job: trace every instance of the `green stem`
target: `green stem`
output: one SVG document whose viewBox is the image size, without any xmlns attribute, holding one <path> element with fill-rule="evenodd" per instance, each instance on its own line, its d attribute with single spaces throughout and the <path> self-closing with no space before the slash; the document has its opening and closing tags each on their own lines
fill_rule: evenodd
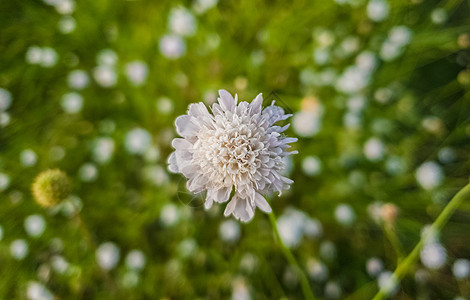
<svg viewBox="0 0 470 300">
<path fill-rule="evenodd" d="M 309 282 L 307 277 L 300 267 L 296 259 L 288 247 L 284 243 L 282 240 L 277 226 L 276 217 L 273 212 L 269 213 L 269 218 L 278 242 L 284 255 L 291 266 L 297 274 L 300 280 L 301 286 L 305 299 L 314 300 L 315 298 L 310 286 Z"/>
<path fill-rule="evenodd" d="M 391 245 L 394 250 L 397 257 L 397 265 L 401 262 L 404 256 L 404 254 L 403 249 L 399 240 L 396 234 L 394 226 L 390 223 L 386 223 L 385 225 L 384 223 L 384 231 Z"/>
<path fill-rule="evenodd" d="M 441 230 L 453 213 L 464 200 L 470 198 L 470 182 L 458 192 L 451 200 L 447 205 L 432 225 L 430 230 L 428 232 L 430 235 L 433 232 L 438 232 Z M 395 278 L 397 285 L 409 271 L 413 266 L 416 262 L 419 256 L 425 240 L 427 239 L 427 236 L 423 236 L 419 242 L 411 252 L 397 267 L 393 274 L 394 280 Z M 388 295 L 389 291 L 385 288 L 381 288 L 372 300 L 376 300 L 385 299 Z"/>
</svg>

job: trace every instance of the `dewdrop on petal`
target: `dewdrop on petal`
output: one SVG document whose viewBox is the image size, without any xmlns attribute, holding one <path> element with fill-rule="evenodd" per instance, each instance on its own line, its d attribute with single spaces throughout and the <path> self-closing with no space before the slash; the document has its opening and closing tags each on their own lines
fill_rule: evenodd
<svg viewBox="0 0 470 300">
<path fill-rule="evenodd" d="M 184 138 L 175 138 L 172 143 L 176 151 L 169 156 L 169 170 L 175 173 L 181 173 L 188 179 L 187 186 L 189 191 L 196 194 L 206 192 L 205 208 L 209 209 L 214 202 L 223 203 L 229 201 L 224 213 L 226 217 L 233 214 L 236 219 L 247 222 L 253 218 L 256 207 L 267 213 L 272 211 L 264 196 L 272 192 L 279 192 L 288 189 L 293 181 L 281 175 L 286 168 L 284 157 L 298 152 L 296 151 L 288 152 L 289 143 L 295 142 L 297 138 L 287 138 L 282 134 L 289 126 L 274 126 L 276 122 L 284 120 L 292 116 L 284 113 L 283 109 L 273 104 L 262 110 L 263 99 L 260 93 L 251 103 L 243 101 L 238 104 L 238 95 L 233 96 L 225 90 L 219 90 L 218 103 L 213 104 L 210 113 L 203 103 L 191 104 L 188 110 L 188 114 L 178 117 L 175 122 L 178 134 Z M 229 202 L 230 196 L 233 189 L 235 193 Z"/>
<path fill-rule="evenodd" d="M 58 169 L 51 169 L 41 172 L 36 178 L 33 183 L 32 190 L 35 201 L 39 204 L 44 207 L 49 207 L 54 206 L 62 202 L 66 198 L 68 197 L 71 190 L 71 184 L 66 174 L 62 171 Z"/>
</svg>

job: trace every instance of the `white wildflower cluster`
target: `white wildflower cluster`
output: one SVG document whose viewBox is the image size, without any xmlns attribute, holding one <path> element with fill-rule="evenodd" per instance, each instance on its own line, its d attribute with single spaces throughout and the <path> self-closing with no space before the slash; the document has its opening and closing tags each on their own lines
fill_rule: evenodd
<svg viewBox="0 0 470 300">
<path fill-rule="evenodd" d="M 420 255 L 421 261 L 426 268 L 433 270 L 437 270 L 441 268 L 446 264 L 447 258 L 447 252 L 443 245 L 440 243 L 438 231 L 437 233 L 430 224 L 423 227 L 421 234 L 424 245 L 421 251 Z"/>
<path fill-rule="evenodd" d="M 178 6 L 171 9 L 171 10 L 168 16 L 168 28 L 169 32 L 160 38 L 159 45 L 161 54 L 168 59 L 172 60 L 177 59 L 185 55 L 186 51 L 186 42 L 184 38 L 193 36 L 196 32 L 197 28 L 197 22 L 193 14 L 189 10 L 182 6 Z"/>
<path fill-rule="evenodd" d="M 41 67 L 48 68 L 55 66 L 58 60 L 58 55 L 56 51 L 50 47 L 46 47 L 32 46 L 27 49 L 26 55 L 26 59 L 27 63 L 34 65 L 40 65 Z"/>
<path fill-rule="evenodd" d="M 352 226 L 356 219 L 356 215 L 352 207 L 348 204 L 343 203 L 338 205 L 335 209 L 334 214 L 336 221 L 340 224 L 347 227 Z"/>
<path fill-rule="evenodd" d="M 101 87 L 108 88 L 113 87 L 116 85 L 118 78 L 118 74 L 116 70 L 118 61 L 118 56 L 113 50 L 109 49 L 103 49 L 98 53 L 96 58 L 97 64 L 93 71 L 93 76 L 95 80 Z"/>
<path fill-rule="evenodd" d="M 100 245 L 97 249 L 95 254 L 96 256 L 96 260 L 99 266 L 104 270 L 110 270 L 114 268 L 117 264 L 119 262 L 120 256 L 120 251 L 119 247 L 115 244 L 111 242 L 105 242 Z"/>
<path fill-rule="evenodd" d="M 194 11 L 198 14 L 202 14 L 206 12 L 217 5 L 218 1 L 219 0 L 197 0 L 193 2 L 193 7 Z"/>
<path fill-rule="evenodd" d="M 147 64 L 143 61 L 139 60 L 135 60 L 126 64 L 125 71 L 127 78 L 132 85 L 137 87 L 141 86 L 146 82 L 148 75 L 148 68 Z"/>
<path fill-rule="evenodd" d="M 444 178 L 444 174 L 441 166 L 435 162 L 431 161 L 422 163 L 417 169 L 416 168 L 415 177 L 418 183 L 423 189 L 427 190 L 431 190 L 439 186 L 443 182 Z"/>
<path fill-rule="evenodd" d="M 293 117 L 292 123 L 295 131 L 299 136 L 304 137 L 310 137 L 316 134 L 321 130 L 322 118 L 324 113 L 324 109 L 322 104 L 317 98 L 313 97 L 308 97 L 303 99 L 301 103 L 301 111 L 296 113 Z"/>
<path fill-rule="evenodd" d="M 10 107 L 12 103 L 12 97 L 11 93 L 7 90 L 3 88 L 0 88 L 0 128 L 6 127 L 10 122 L 11 118 L 9 113 L 7 112 L 6 112 Z"/>
<path fill-rule="evenodd" d="M 67 77 L 67 83 L 70 89 L 81 90 L 85 88 L 89 85 L 90 80 L 88 75 L 86 71 L 78 69 L 70 72 Z"/>
<path fill-rule="evenodd" d="M 288 152 L 289 143 L 295 142 L 296 138 L 288 138 L 281 134 L 290 126 L 279 127 L 274 124 L 291 116 L 284 113 L 283 109 L 273 104 L 262 110 L 263 99 L 260 93 L 251 103 L 243 102 L 238 103 L 238 96 L 233 97 L 226 90 L 220 90 L 218 102 L 212 105 L 211 114 L 203 103 L 191 104 L 187 114 L 177 118 L 175 123 L 178 134 L 184 138 L 175 138 L 172 143 L 176 151 L 169 156 L 169 170 L 176 173 L 181 173 L 188 179 L 187 186 L 188 190 L 196 194 L 207 191 L 205 205 L 206 209 L 210 208 L 214 202 L 222 203 L 228 201 L 233 189 L 234 195 L 224 211 L 226 216 L 233 214 L 235 218 L 247 223 L 253 218 L 256 206 L 266 212 L 271 212 L 270 206 L 263 196 L 276 191 L 280 193 L 289 187 L 293 181 L 280 174 L 286 167 L 284 158 L 297 152 Z"/>
<path fill-rule="evenodd" d="M 399 26 L 394 26 L 389 32 L 388 36 L 384 43 L 383 43 L 381 48 L 380 53 L 381 58 L 385 61 L 391 61 L 397 58 L 402 55 L 405 50 L 405 48 L 411 40 L 412 34 L 411 30 L 407 27 L 403 25 Z"/>
<path fill-rule="evenodd" d="M 317 239 L 321 237 L 323 233 L 323 228 L 321 223 L 315 218 L 311 218 L 303 212 L 291 207 L 286 209 L 284 213 L 278 218 L 277 223 L 278 230 L 282 240 L 286 246 L 290 248 L 294 248 L 298 246 L 302 240 L 304 236 L 311 238 Z"/>
<path fill-rule="evenodd" d="M 367 9 L 367 14 L 369 18 L 373 21 L 378 22 L 380 22 L 384 20 L 388 17 L 389 13 L 389 5 L 387 1 L 388 0 L 371 0 L 368 2 Z"/>
</svg>

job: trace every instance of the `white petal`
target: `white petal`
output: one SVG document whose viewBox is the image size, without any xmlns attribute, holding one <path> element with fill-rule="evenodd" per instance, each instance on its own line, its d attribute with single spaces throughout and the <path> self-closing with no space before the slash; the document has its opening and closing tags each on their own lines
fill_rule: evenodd
<svg viewBox="0 0 470 300">
<path fill-rule="evenodd" d="M 261 93 L 256 96 L 256 98 L 251 102 L 250 106 L 252 115 L 253 114 L 256 114 L 261 112 L 263 99 L 262 97 L 262 93 Z"/>
<path fill-rule="evenodd" d="M 243 199 L 241 198 L 236 194 L 229 203 L 226 208 L 224 215 L 227 216 L 231 214 L 237 219 L 238 219 L 243 222 L 247 222 L 251 220 L 253 218 L 254 214 L 254 207 L 252 207 L 248 199 Z"/>
<path fill-rule="evenodd" d="M 235 100 L 231 94 L 225 90 L 221 89 L 219 92 L 220 98 L 219 96 L 218 101 L 224 111 L 233 111 L 236 105 L 236 101 Z"/>
<path fill-rule="evenodd" d="M 177 132 L 180 136 L 185 137 L 191 137 L 196 135 L 197 133 L 198 128 L 195 124 L 191 122 L 191 116 L 185 115 L 181 115 L 183 116 L 179 116 L 175 121 L 175 124 Z"/>
<path fill-rule="evenodd" d="M 255 200 L 256 206 L 261 210 L 267 213 L 273 212 L 268 202 L 267 201 L 261 194 L 257 193 L 256 192 Z"/>
<path fill-rule="evenodd" d="M 230 202 L 228 203 L 224 212 L 224 215 L 227 216 L 228 216 L 233 213 L 234 209 L 235 209 L 238 198 L 237 196 L 234 196 Z"/>
<path fill-rule="evenodd" d="M 232 187 L 225 187 L 218 190 L 214 193 L 214 201 L 221 203 L 228 201 Z"/>
<path fill-rule="evenodd" d="M 213 201 L 211 197 L 209 197 L 209 192 L 206 197 L 206 200 L 204 205 L 206 210 L 210 209 L 212 207 Z"/>
<path fill-rule="evenodd" d="M 176 156 L 175 152 L 172 152 L 169 157 L 168 160 L 168 164 L 169 164 L 168 168 L 171 172 L 176 173 L 180 172 L 179 171 L 177 163 Z"/>
<path fill-rule="evenodd" d="M 174 148 L 177 150 L 187 150 L 192 148 L 193 146 L 194 145 L 187 140 L 182 138 L 175 138 L 174 140 L 173 138 L 172 144 L 173 148 Z"/>
<path fill-rule="evenodd" d="M 189 111 L 189 115 L 196 117 L 202 117 L 209 116 L 209 113 L 205 105 L 202 102 L 198 103 L 190 104 L 188 111 Z"/>
<path fill-rule="evenodd" d="M 186 184 L 187 189 L 192 192 L 196 194 L 202 192 L 204 189 L 205 177 L 202 175 L 196 175 L 196 176 L 189 179 Z"/>
</svg>

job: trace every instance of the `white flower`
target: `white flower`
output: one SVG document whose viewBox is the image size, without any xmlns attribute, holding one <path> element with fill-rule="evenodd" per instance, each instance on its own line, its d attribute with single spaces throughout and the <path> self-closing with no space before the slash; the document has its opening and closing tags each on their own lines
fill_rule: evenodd
<svg viewBox="0 0 470 300">
<path fill-rule="evenodd" d="M 55 299 L 53 295 L 45 286 L 40 283 L 33 281 L 29 281 L 28 284 L 26 293 L 27 299 L 32 300 L 50 300 Z"/>
<path fill-rule="evenodd" d="M 120 254 L 120 250 L 118 246 L 111 242 L 106 242 L 102 244 L 101 244 L 96 251 L 96 259 L 100 267 L 105 270 L 110 270 L 114 268 L 117 264 L 119 262 Z"/>
<path fill-rule="evenodd" d="M 276 191 L 280 193 L 284 190 L 289 188 L 293 181 L 279 174 L 286 168 L 284 157 L 298 152 L 288 152 L 289 143 L 295 142 L 297 138 L 287 138 L 282 134 L 289 126 L 273 126 L 277 122 L 286 119 L 292 115 L 284 114 L 283 109 L 273 104 L 262 110 L 263 99 L 260 93 L 251 103 L 243 102 L 238 103 L 238 95 L 233 98 L 231 94 L 224 90 L 219 90 L 218 103 L 212 105 L 210 114 L 203 102 L 189 105 L 188 114 L 178 117 L 175 122 L 178 134 L 184 138 L 175 138 L 171 144 L 176 150 L 169 158 L 169 170 L 176 173 L 181 173 L 188 179 L 187 186 L 188 190 L 194 193 L 207 192 L 205 204 L 206 209 L 210 208 L 214 201 L 220 203 L 228 201 L 231 193 L 234 188 L 234 195 L 224 211 L 225 216 L 233 214 L 236 219 L 247 222 L 253 218 L 256 206 L 266 212 L 271 212 L 271 208 L 263 195 Z"/>
<path fill-rule="evenodd" d="M 41 236 L 45 230 L 46 226 L 46 224 L 44 218 L 40 215 L 30 215 L 25 219 L 24 224 L 25 231 L 27 232 L 29 236 L 34 237 L 36 238 Z"/>
<path fill-rule="evenodd" d="M 179 36 L 177 35 L 171 34 L 167 34 L 162 37 L 159 42 L 159 47 L 160 51 L 166 58 L 171 59 L 175 59 L 179 58 L 184 55 L 186 51 L 186 47 L 185 40 Z"/>
</svg>

